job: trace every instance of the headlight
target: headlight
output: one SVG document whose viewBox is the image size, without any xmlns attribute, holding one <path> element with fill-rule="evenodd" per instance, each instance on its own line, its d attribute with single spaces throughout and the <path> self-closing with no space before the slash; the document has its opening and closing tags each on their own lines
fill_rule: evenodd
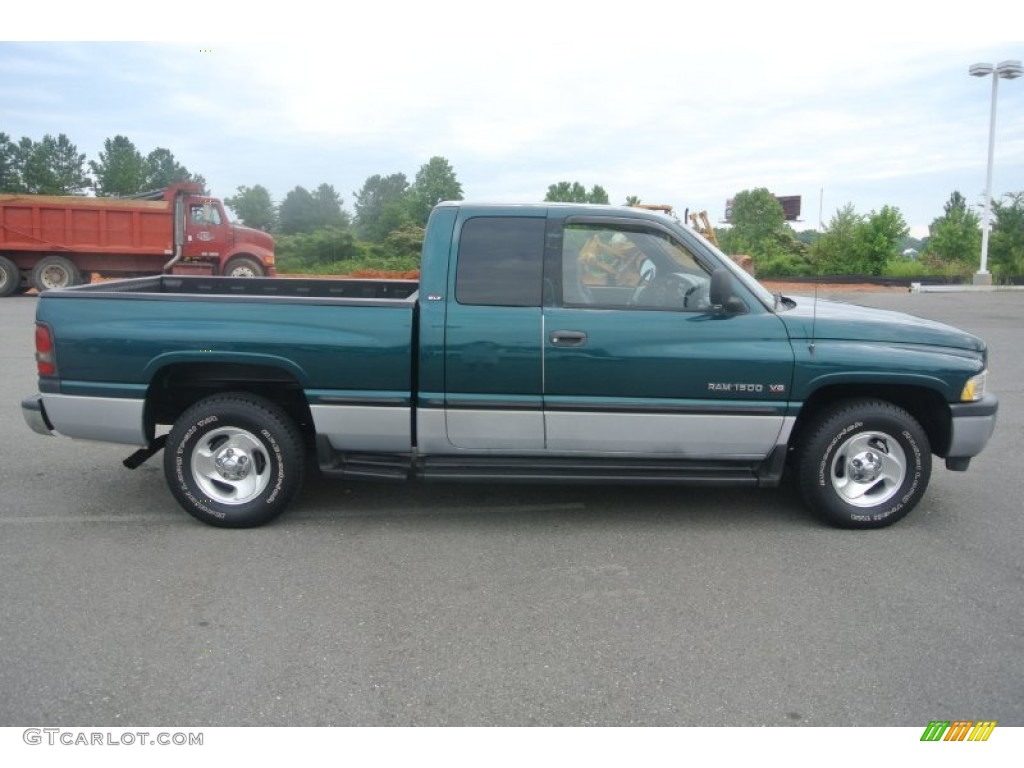
<svg viewBox="0 0 1024 768">
<path fill-rule="evenodd" d="M 961 401 L 966 402 L 979 401 L 985 393 L 985 389 L 987 374 L 987 370 L 970 378 L 966 383 L 961 394 Z"/>
</svg>

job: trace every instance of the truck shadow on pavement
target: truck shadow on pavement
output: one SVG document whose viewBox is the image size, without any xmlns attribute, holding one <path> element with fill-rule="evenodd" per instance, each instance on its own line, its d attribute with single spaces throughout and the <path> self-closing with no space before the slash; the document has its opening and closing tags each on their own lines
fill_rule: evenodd
<svg viewBox="0 0 1024 768">
<path fill-rule="evenodd" d="M 669 522 L 685 526 L 713 527 L 766 524 L 821 528 L 822 524 L 802 506 L 796 489 L 787 479 L 776 489 L 705 488 L 682 486 L 495 484 L 466 485 L 417 483 L 391 484 L 331 480 L 312 472 L 306 479 L 304 488 L 292 505 L 273 525 L 287 525 L 290 521 L 362 518 L 369 519 L 409 518 L 426 519 L 470 518 L 497 523 L 522 518 L 574 521 L 584 524 L 595 520 Z"/>
</svg>

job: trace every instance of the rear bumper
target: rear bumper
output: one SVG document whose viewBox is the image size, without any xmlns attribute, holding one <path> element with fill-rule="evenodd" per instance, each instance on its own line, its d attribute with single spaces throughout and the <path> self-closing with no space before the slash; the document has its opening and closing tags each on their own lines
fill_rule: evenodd
<svg viewBox="0 0 1024 768">
<path fill-rule="evenodd" d="M 994 431 L 998 409 L 998 400 L 993 394 L 986 394 L 979 402 L 954 404 L 950 406 L 952 414 L 952 432 L 950 446 L 947 454 L 947 458 L 968 458 L 978 455 L 983 450 Z"/>
<path fill-rule="evenodd" d="M 23 399 L 21 405 L 23 418 L 31 429 L 39 434 L 51 436 L 55 434 L 54 429 L 48 418 L 43 404 L 41 395 L 37 394 Z"/>
</svg>

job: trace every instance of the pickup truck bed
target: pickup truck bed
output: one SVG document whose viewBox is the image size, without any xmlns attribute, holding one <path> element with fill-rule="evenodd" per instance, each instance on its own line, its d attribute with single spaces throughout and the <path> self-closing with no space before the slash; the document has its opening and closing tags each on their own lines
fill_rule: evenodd
<svg viewBox="0 0 1024 768">
<path fill-rule="evenodd" d="M 405 300 L 415 303 L 418 281 L 402 280 L 333 279 L 294 278 L 262 279 L 220 277 L 169 276 L 160 275 L 148 277 L 96 283 L 78 288 L 74 296 L 109 297 L 113 294 L 145 294 L 146 298 L 181 296 L 209 296 L 225 299 L 232 296 L 291 298 L 357 299 Z"/>
</svg>

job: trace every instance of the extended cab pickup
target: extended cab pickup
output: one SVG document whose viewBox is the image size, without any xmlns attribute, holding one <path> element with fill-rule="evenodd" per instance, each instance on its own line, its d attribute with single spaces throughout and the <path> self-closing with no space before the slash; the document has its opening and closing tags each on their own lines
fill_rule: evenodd
<svg viewBox="0 0 1024 768">
<path fill-rule="evenodd" d="M 138 446 L 124 464 L 133 468 L 163 447 L 165 476 L 175 499 L 198 520 L 226 528 L 259 525 L 279 514 L 300 490 L 307 451 L 314 451 L 322 472 L 352 478 L 472 481 L 698 484 L 775 486 L 790 466 L 809 506 L 826 520 L 845 527 L 877 528 L 902 518 L 919 502 L 929 481 L 933 453 L 961 472 L 985 446 L 996 424 L 997 400 L 985 391 L 987 352 L 984 341 L 958 329 L 903 314 L 773 295 L 690 229 L 661 214 L 611 206 L 442 204 L 432 211 L 424 241 L 420 282 L 160 276 L 51 291 L 40 296 L 35 330 L 40 392 L 22 401 L 23 414 L 35 432 Z"/>
</svg>

